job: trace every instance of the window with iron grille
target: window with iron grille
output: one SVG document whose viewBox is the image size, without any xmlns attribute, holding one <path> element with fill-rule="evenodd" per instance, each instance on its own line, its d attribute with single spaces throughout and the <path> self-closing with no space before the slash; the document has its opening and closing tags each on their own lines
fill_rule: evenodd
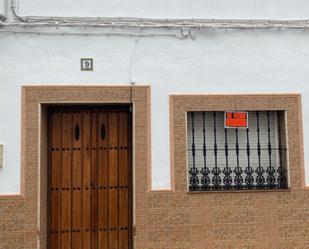
<svg viewBox="0 0 309 249">
<path fill-rule="evenodd" d="M 229 128 L 225 126 L 226 113 L 222 111 L 207 111 L 203 112 L 187 112 L 187 137 L 188 171 L 188 183 L 189 191 L 204 191 L 266 189 L 283 189 L 288 188 L 288 174 L 285 111 L 252 111 L 246 112 L 247 124 L 244 128 Z"/>
</svg>

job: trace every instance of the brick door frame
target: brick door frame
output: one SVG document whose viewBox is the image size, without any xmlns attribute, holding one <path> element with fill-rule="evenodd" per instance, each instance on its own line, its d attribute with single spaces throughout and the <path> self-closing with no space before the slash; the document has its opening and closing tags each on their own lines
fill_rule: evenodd
<svg viewBox="0 0 309 249">
<path fill-rule="evenodd" d="M 24 230 L 27 234 L 25 248 L 47 248 L 47 175 L 48 155 L 47 151 L 48 123 L 47 107 L 51 105 L 79 104 L 133 104 L 133 122 L 132 126 L 133 134 L 133 143 L 132 150 L 133 160 L 132 164 L 133 170 L 133 224 L 136 226 L 145 226 L 146 207 L 143 201 L 147 194 L 149 185 L 150 161 L 150 86 L 136 86 L 132 87 L 128 86 L 22 86 L 22 126 L 21 159 L 21 197 L 24 201 L 25 215 L 24 214 L 25 224 Z M 137 248 L 142 248 L 146 240 L 139 236 L 134 238 L 134 243 Z M 146 185 L 143 179 L 147 179 L 148 183 Z M 142 179 L 140 182 L 136 179 Z"/>
</svg>

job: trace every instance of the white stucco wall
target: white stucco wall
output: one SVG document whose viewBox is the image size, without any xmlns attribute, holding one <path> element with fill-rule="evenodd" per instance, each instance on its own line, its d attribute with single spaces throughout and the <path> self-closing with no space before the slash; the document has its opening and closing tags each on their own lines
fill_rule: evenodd
<svg viewBox="0 0 309 249">
<path fill-rule="evenodd" d="M 5 13 L 5 7 L 4 2 L 5 4 L 4 0 L 0 0 L 0 15 L 4 15 Z"/>
<path fill-rule="evenodd" d="M 306 19 L 309 15 L 309 5 L 307 0 L 196 0 L 192 1 L 184 0 L 96 0 L 89 0 L 85 1 L 79 0 L 55 0 L 51 1 L 33 0 L 19 0 L 20 6 L 19 10 L 22 15 L 37 15 L 68 16 L 116 16 L 170 18 L 254 18 L 290 19 L 288 18 Z"/>
<path fill-rule="evenodd" d="M 309 42 L 309 30 L 212 30 L 212 31 L 194 31 L 195 40 L 163 37 L 154 37 L 140 38 L 136 48 L 132 68 L 132 79 L 138 84 L 148 84 L 152 86 L 152 140 L 153 188 L 169 188 L 169 157 L 168 94 L 181 93 L 270 93 L 301 92 L 303 97 L 304 128 L 309 126 Z M 129 70 L 135 42 L 134 38 L 125 37 L 50 35 L 11 34 L 0 32 L 0 143 L 4 143 L 4 168 L 0 170 L 0 194 L 17 193 L 19 189 L 20 171 L 20 86 L 24 84 L 116 84 L 126 84 L 130 83 Z M 171 1 L 95 1 L 68 1 L 58 1 L 20 0 L 19 12 L 23 15 L 90 15 L 125 16 L 214 17 L 226 18 L 231 17 L 243 18 L 271 16 L 275 18 L 304 17 L 309 14 L 309 2 L 298 0 L 288 6 L 288 0 L 276 1 L 257 0 L 245 1 L 238 0 L 198 1 L 193 5 L 179 0 L 177 5 Z M 94 57 L 94 72 L 80 72 L 80 57 Z M 304 129 L 306 152 L 309 148 L 309 132 Z M 306 165 L 306 177 L 309 184 L 309 165 Z M 309 162 L 309 154 L 305 152 L 306 161 Z M 130 8 L 125 8 L 131 3 Z"/>
</svg>

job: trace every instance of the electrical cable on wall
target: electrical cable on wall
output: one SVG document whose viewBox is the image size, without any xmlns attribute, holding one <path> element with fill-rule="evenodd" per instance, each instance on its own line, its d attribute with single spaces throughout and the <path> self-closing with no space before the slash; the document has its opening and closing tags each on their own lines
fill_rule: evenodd
<svg viewBox="0 0 309 249">
<path fill-rule="evenodd" d="M 43 30 L 39 31 L 19 30 L 1 29 L 0 27 L 0 33 L 24 34 L 39 35 L 58 35 L 79 36 L 103 36 L 110 37 L 108 36 L 129 37 L 136 37 L 137 35 L 136 33 L 130 32 L 120 32 L 122 33 L 116 32 L 85 32 L 65 31 L 47 31 Z M 184 37 L 180 34 L 162 33 L 149 33 L 147 34 L 139 36 L 142 37 L 169 37 L 179 39 L 184 39 L 188 37 Z"/>
<path fill-rule="evenodd" d="M 130 59 L 129 68 L 129 75 L 130 93 L 130 103 L 133 104 L 133 88 L 135 84 L 135 82 L 132 78 L 132 70 L 135 57 L 137 46 L 143 30 L 141 28 L 136 36 L 134 40 L 134 44 L 132 54 Z"/>
<path fill-rule="evenodd" d="M 138 33 L 135 39 L 134 40 L 134 44 L 132 54 L 130 59 L 129 68 L 129 83 L 132 85 L 134 85 L 135 82 L 133 81 L 132 76 L 132 69 L 134 62 L 137 46 L 142 33 L 142 28 L 141 28 Z"/>
<path fill-rule="evenodd" d="M 52 20 L 36 21 L 20 21 L 24 20 L 19 18 L 20 22 L 1 22 L 0 27 L 68 27 L 75 28 L 73 27 L 114 28 L 133 28 L 156 29 L 170 29 L 168 30 L 177 29 L 196 29 L 200 30 L 213 28 L 218 29 L 272 29 L 276 28 L 299 29 L 309 28 L 309 20 L 245 20 L 214 20 L 208 19 L 197 21 L 199 20 L 193 20 L 189 21 L 185 20 L 178 22 L 171 20 L 163 21 L 151 19 L 147 21 L 142 20 L 133 22 L 129 21 L 117 21 L 111 22 L 103 20 L 99 22 L 95 21 L 91 21 L 81 20 L 77 18 L 75 21 L 58 20 L 58 21 Z"/>
<path fill-rule="evenodd" d="M 77 27 L 110 28 L 132 28 L 155 29 L 165 29 L 172 30 L 177 29 L 189 31 L 191 35 L 191 30 L 228 29 L 279 29 L 283 28 L 290 29 L 305 29 L 309 28 L 309 19 L 297 20 L 287 20 L 255 19 L 206 19 L 164 19 L 146 18 L 124 17 L 51 17 L 29 16 L 21 16 L 17 14 L 17 7 L 14 0 L 12 0 L 10 9 L 13 17 L 17 21 L 13 22 L 8 22 L 0 21 L 0 28 L 7 27 L 70 27 L 72 28 Z"/>
</svg>

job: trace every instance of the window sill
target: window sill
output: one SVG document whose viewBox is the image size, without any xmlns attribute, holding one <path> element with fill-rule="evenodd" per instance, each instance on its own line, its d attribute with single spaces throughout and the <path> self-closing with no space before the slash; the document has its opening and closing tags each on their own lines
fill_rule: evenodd
<svg viewBox="0 0 309 249">
<path fill-rule="evenodd" d="M 274 192 L 291 192 L 292 189 L 291 188 L 287 188 L 285 189 L 263 189 L 239 190 L 222 190 L 200 191 L 187 191 L 187 194 L 213 194 L 230 193 L 234 193 L 232 194 L 239 193 L 257 193 Z"/>
</svg>

